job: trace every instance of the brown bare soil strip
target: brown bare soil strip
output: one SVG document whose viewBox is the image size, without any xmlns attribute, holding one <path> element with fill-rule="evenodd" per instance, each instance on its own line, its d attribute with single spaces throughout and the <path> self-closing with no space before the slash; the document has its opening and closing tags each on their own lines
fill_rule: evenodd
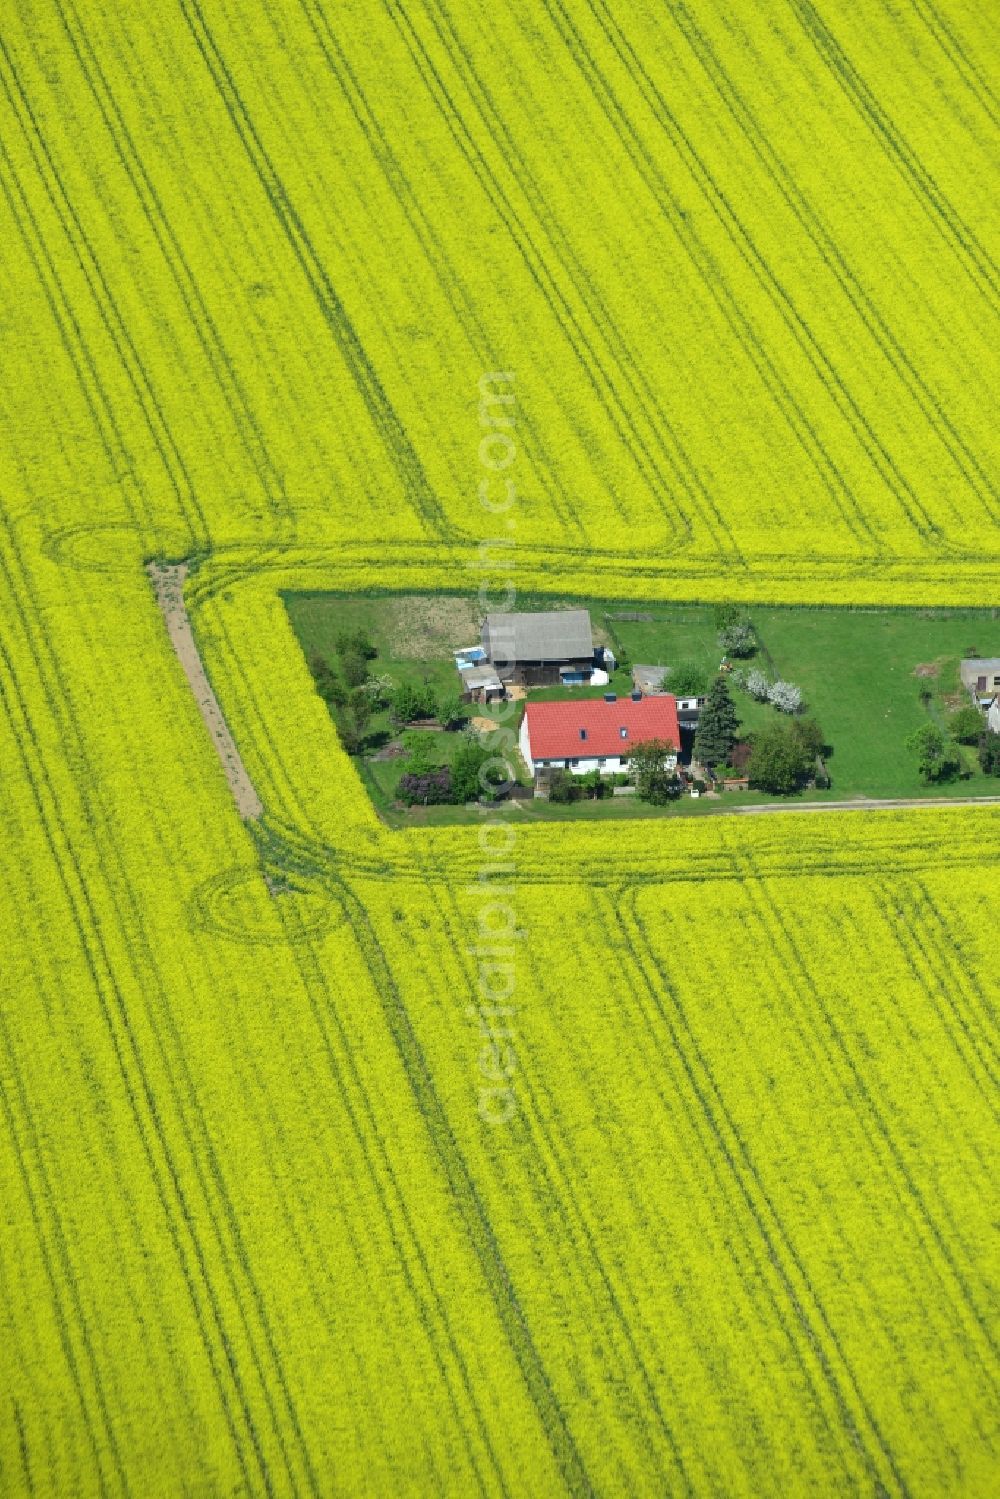
<svg viewBox="0 0 1000 1499">
<path fill-rule="evenodd" d="M 183 596 L 183 587 L 188 568 L 186 563 L 168 565 L 149 563 L 147 569 L 169 636 L 195 698 L 200 713 L 218 754 L 239 812 L 244 819 L 257 819 L 263 815 L 263 807 L 241 758 L 206 674 L 197 648 Z"/>
</svg>

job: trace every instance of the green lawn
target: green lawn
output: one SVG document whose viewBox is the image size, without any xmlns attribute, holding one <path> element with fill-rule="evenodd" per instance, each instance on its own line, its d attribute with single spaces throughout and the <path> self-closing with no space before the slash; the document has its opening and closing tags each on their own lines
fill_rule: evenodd
<svg viewBox="0 0 1000 1499">
<path fill-rule="evenodd" d="M 823 610 L 753 610 L 755 623 L 779 673 L 802 686 L 811 712 L 819 720 L 834 751 L 828 765 L 837 795 L 916 796 L 928 793 L 905 746 L 907 736 L 930 717 L 944 726 L 951 707 L 967 702 L 958 677 L 959 660 L 971 646 L 982 654 L 1000 654 L 1000 623 L 986 611 L 977 614 L 888 611 L 879 613 Z M 981 775 L 973 749 L 962 752 L 972 776 L 935 789 L 936 794 L 976 794 L 996 790 L 996 780 Z M 916 666 L 935 663 L 940 674 L 923 680 L 914 676 Z M 925 683 L 934 694 L 926 709 L 918 694 Z"/>
<path fill-rule="evenodd" d="M 833 782 L 829 791 L 804 793 L 811 799 L 873 798 L 987 794 L 998 791 L 998 780 L 981 775 L 973 748 L 961 750 L 968 777 L 940 787 L 924 785 L 904 744 L 909 734 L 929 718 L 944 726 L 950 711 L 965 702 L 957 673 L 964 654 L 1000 655 L 999 611 L 813 609 L 757 606 L 749 609 L 762 649 L 750 663 L 793 682 L 803 689 L 807 712 L 818 720 L 832 749 L 827 764 Z M 325 594 L 286 594 L 289 616 L 307 657 L 317 652 L 333 663 L 338 633 L 362 627 L 378 650 L 370 668 L 399 682 L 429 680 L 438 692 L 458 685 L 451 650 L 479 639 L 474 600 L 461 596 L 379 595 L 348 596 Z M 521 610 L 566 605 L 589 608 L 596 641 L 609 644 L 632 663 L 697 665 L 709 682 L 721 660 L 713 607 L 701 605 L 656 605 L 525 596 L 517 602 Z M 719 804 L 690 801 L 659 811 L 625 796 L 559 807 L 538 801 L 510 812 L 521 820 L 699 814 Z M 403 762 L 366 759 L 361 768 L 378 810 L 393 822 L 443 824 L 467 820 L 464 808 L 392 809 Z M 757 703 L 736 687 L 733 691 L 744 733 L 780 716 L 769 705 Z M 531 697 L 548 700 L 598 696 L 608 688 L 552 688 L 534 690 Z M 458 742 L 458 734 L 435 734 L 435 760 L 448 761 Z M 369 732 L 374 744 L 391 735 L 385 712 L 374 717 Z M 610 689 L 626 693 L 632 685 L 627 671 L 618 669 Z M 509 710 L 505 722 L 516 729 L 520 714 Z M 919 665 L 933 666 L 933 676 L 915 676 Z M 921 687 L 930 689 L 930 702 L 921 702 Z M 739 801 L 765 801 L 752 793 Z"/>
</svg>

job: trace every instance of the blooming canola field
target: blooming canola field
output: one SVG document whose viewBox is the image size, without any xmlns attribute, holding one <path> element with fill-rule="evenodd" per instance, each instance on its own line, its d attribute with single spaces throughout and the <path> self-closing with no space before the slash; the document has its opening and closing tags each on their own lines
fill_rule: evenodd
<svg viewBox="0 0 1000 1499">
<path fill-rule="evenodd" d="M 0 1029 L 0 1486 L 5 1494 L 991 1494 L 997 1478 L 997 807 L 703 818 L 391 829 L 380 822 L 318 696 L 283 607 L 282 590 L 516 591 L 609 598 L 993 607 L 998 569 L 997 44 L 987 7 L 916 0 L 542 4 L 181 0 L 140 10 L 83 0 L 11 1 L 0 39 L 0 516 L 3 990 Z M 243 821 L 159 613 L 144 563 L 189 560 L 185 598 L 201 657 L 264 813 Z"/>
</svg>

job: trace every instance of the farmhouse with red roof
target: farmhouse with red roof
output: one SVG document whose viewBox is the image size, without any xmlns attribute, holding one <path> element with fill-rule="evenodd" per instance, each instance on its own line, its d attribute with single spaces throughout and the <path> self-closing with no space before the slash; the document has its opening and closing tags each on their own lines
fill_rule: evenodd
<svg viewBox="0 0 1000 1499">
<path fill-rule="evenodd" d="M 596 770 L 608 774 L 627 770 L 634 746 L 657 738 L 673 746 L 673 752 L 664 759 L 667 769 L 675 768 L 680 740 L 676 702 L 671 694 L 648 696 L 635 693 L 625 699 L 609 693 L 600 699 L 527 703 L 521 725 L 519 743 L 524 760 L 533 775 L 540 769 L 563 768 L 580 775 Z"/>
</svg>

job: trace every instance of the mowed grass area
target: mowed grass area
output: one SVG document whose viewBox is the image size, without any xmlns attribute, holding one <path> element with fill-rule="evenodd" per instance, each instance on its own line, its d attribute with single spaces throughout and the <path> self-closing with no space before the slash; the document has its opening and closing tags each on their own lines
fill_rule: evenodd
<svg viewBox="0 0 1000 1499">
<path fill-rule="evenodd" d="M 834 751 L 828 765 L 834 783 L 829 795 L 914 796 L 930 794 L 986 794 L 997 789 L 997 781 L 981 774 L 973 748 L 961 748 L 968 778 L 929 788 L 921 780 L 912 755 L 904 748 L 907 737 L 929 717 L 944 727 L 951 712 L 969 702 L 959 680 L 959 662 L 967 652 L 1000 656 L 1000 622 L 991 612 L 901 611 L 869 612 L 826 610 L 758 609 L 750 612 L 779 673 L 801 686 Z M 914 673 L 918 665 L 935 666 L 938 674 L 920 679 Z M 918 695 L 923 685 L 933 693 L 926 708 Z"/>
<path fill-rule="evenodd" d="M 756 656 L 736 667 L 757 667 L 799 685 L 805 697 L 805 712 L 817 719 L 832 750 L 827 762 L 832 781 L 829 790 L 802 792 L 809 799 L 877 798 L 990 794 L 998 789 L 996 780 L 981 774 L 974 748 L 962 747 L 964 777 L 940 786 L 926 786 L 906 745 L 907 736 L 929 719 L 945 727 L 950 713 L 967 702 L 959 680 L 959 662 L 965 654 L 1000 655 L 1000 620 L 994 610 L 861 610 L 756 606 L 748 610 L 761 644 Z M 461 596 L 288 594 L 284 601 L 306 657 L 317 652 L 333 660 L 338 633 L 365 628 L 378 652 L 370 667 L 399 681 L 431 681 L 437 690 L 456 685 L 451 650 L 478 640 L 479 626 L 473 599 L 462 595 Z M 609 644 L 632 664 L 696 665 L 708 683 L 722 661 L 714 607 L 703 605 L 645 605 L 593 599 L 531 597 L 519 601 L 522 609 L 588 607 L 596 641 Z M 536 812 L 558 818 L 651 815 L 622 797 Z M 389 812 L 399 774 L 399 761 L 375 761 L 364 767 L 379 810 Z M 770 705 L 758 703 L 732 684 L 744 734 L 780 717 Z M 536 701 L 596 696 L 609 689 L 551 687 L 531 691 Z M 467 819 L 461 808 L 435 808 L 407 814 L 407 821 L 449 822 Z M 617 669 L 610 687 L 626 693 L 631 684 L 628 670 Z M 372 735 L 390 733 L 385 713 L 373 719 Z M 516 728 L 521 710 L 511 704 L 505 721 Z M 770 801 L 763 794 L 751 793 L 740 801 Z M 447 742 L 441 743 L 441 760 L 449 758 Z"/>
<path fill-rule="evenodd" d="M 959 679 L 959 661 L 968 653 L 1000 656 L 1000 621 L 993 611 L 807 609 L 754 607 L 748 610 L 762 647 L 750 664 L 797 684 L 804 693 L 806 712 L 818 720 L 833 751 L 827 762 L 833 782 L 828 792 L 808 791 L 808 797 L 879 797 L 985 794 L 997 789 L 995 780 L 981 774 L 973 748 L 961 748 L 967 778 L 931 788 L 921 781 L 913 756 L 904 748 L 907 737 L 929 718 L 945 727 L 949 714 L 968 702 Z M 721 659 L 711 607 L 676 607 L 646 611 L 656 616 L 648 623 L 611 618 L 614 633 L 634 661 L 671 665 L 690 660 L 711 674 Z M 773 720 L 776 711 L 733 688 L 744 733 Z M 918 666 L 933 667 L 934 676 L 917 677 Z M 923 686 L 931 691 L 926 707 L 919 694 Z"/>
</svg>

